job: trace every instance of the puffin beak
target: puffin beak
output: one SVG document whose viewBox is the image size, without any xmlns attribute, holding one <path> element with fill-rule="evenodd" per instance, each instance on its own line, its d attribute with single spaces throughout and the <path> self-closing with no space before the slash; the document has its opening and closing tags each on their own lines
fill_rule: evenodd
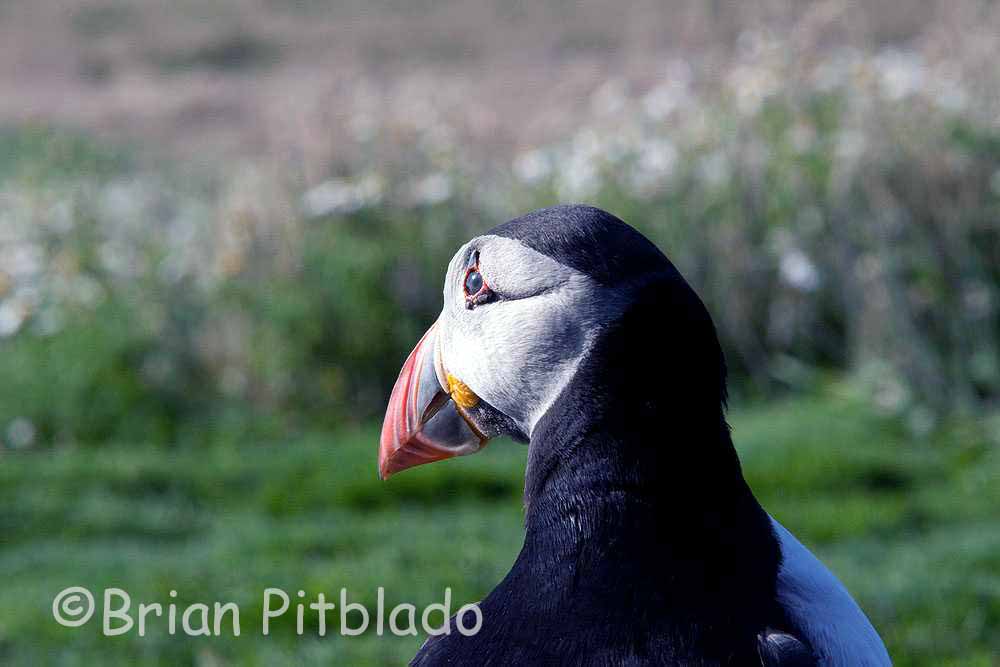
<svg viewBox="0 0 1000 667">
<path fill-rule="evenodd" d="M 424 335 L 407 358 L 391 393 L 381 433 L 378 465 L 380 477 L 384 479 L 399 471 L 419 465 L 476 452 L 486 444 L 487 438 L 478 431 L 464 412 L 464 407 L 472 407 L 478 399 L 466 386 L 444 371 L 438 351 L 437 322 Z"/>
</svg>

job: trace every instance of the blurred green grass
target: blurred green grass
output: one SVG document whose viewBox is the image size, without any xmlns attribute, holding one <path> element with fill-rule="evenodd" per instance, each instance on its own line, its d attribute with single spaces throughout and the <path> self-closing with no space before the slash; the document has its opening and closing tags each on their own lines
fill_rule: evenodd
<svg viewBox="0 0 1000 667">
<path fill-rule="evenodd" d="M 500 441 L 479 456 L 418 469 L 381 484 L 374 476 L 376 418 L 406 351 L 439 311 L 441 271 L 460 242 L 511 216 L 560 201 L 591 201 L 622 216 L 666 250 L 707 302 L 725 348 L 737 405 L 770 397 L 731 415 L 748 477 L 765 506 L 828 562 L 868 611 L 899 665 L 988 665 L 1000 654 L 1000 421 L 988 421 L 1000 395 L 1000 133 L 995 122 L 996 80 L 979 61 L 995 38 L 977 10 L 964 12 L 976 27 L 955 47 L 951 21 L 920 20 L 938 9 L 871 9 L 874 26 L 903 22 L 930 34 L 911 43 L 860 39 L 826 45 L 843 41 L 836 24 L 815 30 L 813 10 L 796 29 L 757 32 L 753 9 L 713 7 L 704 26 L 655 13 L 625 13 L 663 44 L 676 29 L 717 55 L 667 54 L 616 28 L 617 6 L 580 7 L 572 22 L 548 20 L 562 6 L 465 8 L 434 2 L 389 23 L 380 14 L 403 7 L 273 0 L 158 13 L 154 3 L 105 3 L 68 12 L 59 3 L 33 2 L 48 39 L 26 23 L 28 4 L 9 17 L 6 35 L 34 75 L 17 79 L 11 98 L 46 112 L 0 119 L 0 564 L 0 664 L 404 664 L 424 638 L 315 636 L 315 621 L 297 638 L 288 614 L 268 638 L 260 637 L 260 596 L 267 585 L 334 596 L 342 586 L 371 609 L 377 586 L 385 586 L 388 603 L 432 604 L 451 585 L 455 607 L 486 594 L 506 572 L 520 545 L 524 448 Z M 169 637 L 155 620 L 149 636 L 101 637 L 95 620 L 80 630 L 59 627 L 50 616 L 53 595 L 70 585 L 124 588 L 138 602 L 227 601 L 239 602 L 244 635 L 238 639 Z M 489 89 L 491 71 L 538 97 L 531 106 L 565 129 L 535 135 L 531 116 L 496 104 L 475 85 L 449 94 L 460 61 Z M 631 52 L 621 76 L 596 72 L 565 105 L 564 67 Z M 488 139 L 464 125 L 485 107 L 501 121 Z M 403 73 L 398 93 L 370 94 Z M 548 79 L 561 97 L 537 96 Z M 849 374 L 850 380 L 829 385 L 829 372 Z"/>
<path fill-rule="evenodd" d="M 415 469 L 383 483 L 375 475 L 377 431 L 375 426 L 260 445 L 167 448 L 128 443 L 3 455 L 0 472 L 0 569 L 6 576 L 0 591 L 0 662 L 7 664 L 161 664 L 165 665 L 402 664 L 416 651 L 424 637 L 340 637 L 335 628 L 322 640 L 308 614 L 305 635 L 296 637 L 291 613 L 276 621 L 268 638 L 260 634 L 262 592 L 268 586 L 336 597 L 341 587 L 373 612 L 377 587 L 386 588 L 386 609 L 404 600 L 422 607 L 442 599 L 445 586 L 453 588 L 453 609 L 486 594 L 505 573 L 521 545 L 521 493 L 525 447 L 498 441 L 480 455 Z M 956 419 L 928 439 L 913 440 L 898 419 L 880 415 L 845 383 L 834 383 L 805 396 L 735 410 L 731 415 L 746 474 L 765 507 L 816 551 L 854 593 L 886 640 L 897 665 L 989 665 L 1000 650 L 1000 539 L 995 508 L 1000 506 L 1000 457 L 982 424 Z M 179 609 L 194 602 L 235 601 L 241 606 L 241 637 L 169 637 L 162 619 L 152 619 L 147 636 L 102 637 L 96 619 L 79 629 L 60 628 L 51 617 L 51 600 L 61 589 L 78 584 L 97 592 L 114 585 L 129 592 L 133 601 L 169 603 L 168 590 L 177 589 Z"/>
</svg>

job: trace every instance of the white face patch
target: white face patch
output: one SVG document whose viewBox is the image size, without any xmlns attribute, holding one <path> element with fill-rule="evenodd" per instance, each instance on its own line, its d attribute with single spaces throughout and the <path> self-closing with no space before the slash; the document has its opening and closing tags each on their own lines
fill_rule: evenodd
<svg viewBox="0 0 1000 667">
<path fill-rule="evenodd" d="M 488 235 L 474 239 L 460 249 L 450 263 L 444 286 L 444 307 L 439 320 L 440 352 L 445 369 L 468 385 L 478 395 L 512 419 L 529 437 L 534 427 L 572 377 L 599 332 L 622 314 L 626 300 L 621 290 L 604 287 L 586 275 L 509 238 Z M 496 300 L 467 309 L 463 283 L 478 251 L 479 270 L 486 284 L 497 294 Z"/>
</svg>

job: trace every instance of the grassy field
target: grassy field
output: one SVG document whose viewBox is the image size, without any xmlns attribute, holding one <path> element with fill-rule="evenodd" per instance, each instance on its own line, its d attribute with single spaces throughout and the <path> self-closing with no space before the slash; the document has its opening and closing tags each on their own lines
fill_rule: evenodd
<svg viewBox="0 0 1000 667">
<path fill-rule="evenodd" d="M 260 635 L 262 591 L 268 586 L 335 597 L 341 588 L 374 612 L 376 589 L 384 586 L 387 609 L 404 600 L 422 607 L 442 599 L 445 587 L 453 588 L 452 608 L 480 598 L 499 580 L 514 559 L 521 542 L 520 496 L 525 449 L 509 442 L 495 442 L 482 455 L 413 470 L 384 483 L 375 478 L 376 429 L 314 435 L 258 446 L 166 449 L 125 443 L 102 447 L 6 454 L 0 461 L 0 569 L 5 576 L 0 592 L 0 662 L 7 664 L 110 665 L 401 664 L 415 652 L 424 637 L 339 636 L 335 625 L 325 639 L 318 638 L 315 618 L 306 615 L 305 635 L 296 637 L 291 612 L 275 622 L 268 637 Z M 731 417 L 748 478 L 765 506 L 820 554 L 856 596 L 886 640 L 897 665 L 991 665 L 1000 649 L 1000 539 L 995 508 L 1000 506 L 1000 457 L 980 424 L 955 422 L 933 437 L 914 442 L 898 421 L 877 415 L 841 383 L 811 395 L 734 411 Z M 233 601 L 241 606 L 241 637 L 168 637 L 164 619 L 151 618 L 147 636 L 102 637 L 96 617 L 79 629 L 59 627 L 50 614 L 55 593 L 76 584 L 97 592 L 114 585 L 129 592 L 133 602 L 173 602 L 167 592 L 176 588 L 179 609 L 195 602 Z"/>
</svg>

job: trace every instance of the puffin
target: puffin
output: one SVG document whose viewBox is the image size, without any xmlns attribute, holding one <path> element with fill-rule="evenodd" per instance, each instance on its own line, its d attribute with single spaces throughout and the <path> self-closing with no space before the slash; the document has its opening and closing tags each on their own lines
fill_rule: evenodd
<svg viewBox="0 0 1000 667">
<path fill-rule="evenodd" d="M 892 664 L 879 634 L 839 580 L 759 504 L 743 476 L 726 417 L 726 365 L 714 325 L 703 302 L 665 255 L 640 232 L 608 212 L 586 205 L 560 205 L 535 211 L 500 225 L 462 245 L 450 262 L 444 282 L 442 313 L 407 357 L 390 396 L 379 444 L 378 468 L 381 479 L 415 466 L 476 452 L 501 435 L 526 444 L 524 544 L 508 574 L 478 605 L 482 624 L 474 635 L 456 631 L 454 616 L 447 632 L 429 637 L 410 664 L 415 666 L 618 665 L 879 667 Z"/>
</svg>

